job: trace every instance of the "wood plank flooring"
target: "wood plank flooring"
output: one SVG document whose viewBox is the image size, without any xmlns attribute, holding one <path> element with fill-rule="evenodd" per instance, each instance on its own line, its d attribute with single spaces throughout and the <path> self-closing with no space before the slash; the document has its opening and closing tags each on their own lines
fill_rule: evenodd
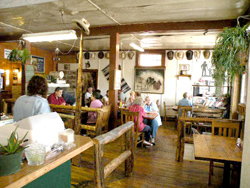
<svg viewBox="0 0 250 188">
<path fill-rule="evenodd" d="M 174 122 L 168 122 L 159 127 L 157 135 L 156 146 L 144 148 L 136 147 L 135 166 L 133 176 L 128 178 L 124 176 L 124 166 L 123 164 L 110 175 L 105 181 L 106 187 L 113 188 L 117 188 L 121 187 L 128 188 L 159 188 L 166 187 L 175 188 L 179 187 L 192 188 L 221 187 L 223 174 L 222 169 L 216 168 L 214 170 L 214 174 L 212 178 L 212 185 L 208 186 L 208 172 L 209 164 L 206 162 L 192 161 L 176 162 L 175 160 L 177 136 L 177 132 L 175 128 Z M 94 187 L 93 180 L 93 147 L 82 154 L 81 168 L 72 166 L 72 188 L 77 187 Z M 104 155 L 107 163 L 121 152 L 120 141 L 119 141 L 106 146 Z"/>
</svg>

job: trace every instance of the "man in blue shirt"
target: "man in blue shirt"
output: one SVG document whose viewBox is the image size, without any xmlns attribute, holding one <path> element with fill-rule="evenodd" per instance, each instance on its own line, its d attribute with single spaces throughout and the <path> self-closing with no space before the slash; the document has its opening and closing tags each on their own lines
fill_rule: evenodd
<svg viewBox="0 0 250 188">
<path fill-rule="evenodd" d="M 192 102 L 188 99 L 189 97 L 188 93 L 186 91 L 183 95 L 183 99 L 182 99 L 178 102 L 178 106 L 192 106 Z M 181 114 L 181 109 L 179 109 L 179 114 L 180 118 L 181 116 L 182 112 Z M 188 116 L 190 116 L 190 112 L 188 112 Z"/>
</svg>

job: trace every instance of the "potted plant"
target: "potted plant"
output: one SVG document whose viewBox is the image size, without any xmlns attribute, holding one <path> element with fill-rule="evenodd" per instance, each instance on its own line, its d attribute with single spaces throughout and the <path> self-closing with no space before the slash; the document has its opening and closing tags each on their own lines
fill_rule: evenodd
<svg viewBox="0 0 250 188">
<path fill-rule="evenodd" d="M 213 76 L 215 80 L 215 84 L 219 89 L 227 80 L 229 84 L 237 73 L 240 75 L 245 71 L 244 61 L 245 62 L 248 56 L 249 51 L 250 37 L 250 33 L 248 33 L 247 29 L 249 25 L 242 26 L 241 28 L 238 24 L 236 27 L 228 28 L 226 27 L 217 37 L 216 43 L 214 49 L 212 59 L 212 64 L 215 68 Z"/>
<path fill-rule="evenodd" d="M 29 50 L 26 48 L 22 49 L 22 50 L 17 49 L 19 48 L 14 48 L 16 49 L 13 49 L 10 53 L 8 57 L 9 61 L 13 62 L 20 61 L 24 64 L 26 60 L 29 60 L 31 56 Z"/>
<path fill-rule="evenodd" d="M 16 132 L 16 131 L 18 127 L 16 127 L 14 131 L 11 134 L 9 138 L 10 139 L 7 139 L 8 142 L 6 146 L 4 146 L 0 144 L 0 176 L 8 175 L 13 174 L 17 172 L 21 169 L 21 162 L 23 151 L 26 148 L 21 145 L 26 136 L 28 132 L 25 135 L 21 140 L 18 139 L 18 135 Z"/>
</svg>

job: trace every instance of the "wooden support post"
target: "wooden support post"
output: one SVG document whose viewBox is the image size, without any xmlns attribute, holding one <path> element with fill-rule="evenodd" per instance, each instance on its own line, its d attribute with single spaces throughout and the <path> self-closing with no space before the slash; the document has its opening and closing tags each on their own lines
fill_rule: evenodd
<svg viewBox="0 0 250 188">
<path fill-rule="evenodd" d="M 104 167 L 102 159 L 103 155 L 103 144 L 99 144 L 95 142 L 94 145 L 94 176 L 95 187 L 99 188 L 103 188 L 104 186 Z"/>
<path fill-rule="evenodd" d="M 181 162 L 183 161 L 184 151 L 184 133 L 182 123 L 179 119 L 178 121 L 178 125 L 177 130 L 178 131 L 177 144 L 176 157 L 176 161 Z"/>
<path fill-rule="evenodd" d="M 82 82 L 81 78 L 82 72 L 82 62 L 83 52 L 82 54 L 83 46 L 83 31 L 81 31 L 80 42 L 80 51 L 79 55 L 78 70 L 77 84 L 76 97 L 76 104 L 75 121 L 75 125 L 74 129 L 76 134 L 80 134 L 81 126 L 81 110 L 82 92 Z"/>
<path fill-rule="evenodd" d="M 134 147 L 135 149 L 134 140 L 134 135 L 133 137 L 134 132 L 133 129 L 130 129 L 129 131 L 125 133 L 125 150 L 129 150 L 131 153 L 131 154 L 125 161 L 125 176 L 128 176 L 126 177 L 132 176 L 134 163 Z"/>
<path fill-rule="evenodd" d="M 111 121 L 111 129 L 109 126 L 109 130 L 116 127 L 117 116 L 118 110 L 118 103 L 117 105 L 118 99 L 118 91 L 116 90 L 114 90 L 115 71 L 118 70 L 119 60 L 119 33 L 112 33 L 110 36 L 110 61 L 109 68 L 110 72 L 109 77 L 109 102 L 112 106 L 111 111 L 111 119 L 114 121 Z"/>
<path fill-rule="evenodd" d="M 230 119 L 238 119 L 237 109 L 240 97 L 240 77 L 237 73 L 234 77 L 233 84 L 232 84 L 233 86 L 231 94 L 231 108 Z"/>
</svg>

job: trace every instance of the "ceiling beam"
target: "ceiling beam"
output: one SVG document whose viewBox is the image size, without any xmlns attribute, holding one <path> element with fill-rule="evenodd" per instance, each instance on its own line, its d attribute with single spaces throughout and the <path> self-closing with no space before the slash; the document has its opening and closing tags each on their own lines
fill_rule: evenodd
<svg viewBox="0 0 250 188">
<path fill-rule="evenodd" d="M 181 31 L 181 30 L 185 31 L 190 30 L 188 31 L 199 30 L 203 30 L 216 29 L 220 30 L 224 28 L 225 27 L 235 26 L 236 25 L 236 21 L 235 19 L 233 20 L 228 20 L 206 21 L 200 21 L 178 22 L 156 23 L 135 24 L 127 25 L 108 26 L 96 27 L 94 27 L 90 28 L 90 36 L 106 35 L 110 35 L 111 33 L 130 34 L 142 32 L 155 32 L 159 33 L 169 31 Z"/>
</svg>

